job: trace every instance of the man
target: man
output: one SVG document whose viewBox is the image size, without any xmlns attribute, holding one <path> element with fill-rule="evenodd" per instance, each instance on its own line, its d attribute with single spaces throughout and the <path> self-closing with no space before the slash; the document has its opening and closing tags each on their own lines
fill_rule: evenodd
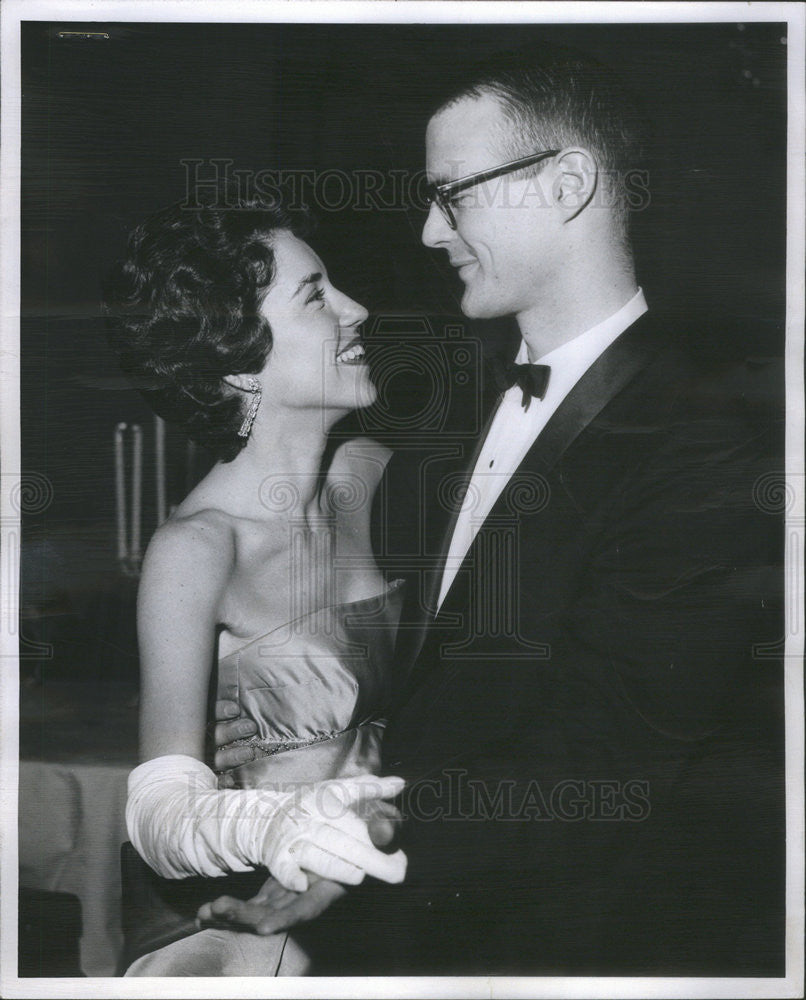
<svg viewBox="0 0 806 1000">
<path fill-rule="evenodd" d="M 385 770 L 408 778 L 399 842 L 410 858 L 404 886 L 364 885 L 297 932 L 321 973 L 770 975 L 782 973 L 782 852 L 777 675 L 751 654 L 766 634 L 764 614 L 775 596 L 776 524 L 753 503 L 753 484 L 775 467 L 768 415 L 749 412 L 726 378 L 708 380 L 673 349 L 671 332 L 653 315 L 636 280 L 629 235 L 629 179 L 639 161 L 640 121 L 625 93 L 603 68 L 575 55 L 552 51 L 494 62 L 442 104 L 429 121 L 426 138 L 427 173 L 435 188 L 422 242 L 447 253 L 463 284 L 462 309 L 469 318 L 515 317 L 522 339 L 515 362 L 496 371 L 486 433 L 468 449 L 445 447 L 444 438 L 391 460 L 381 501 L 389 551 L 423 568 L 412 576 L 398 643 L 398 668 L 407 679 L 384 742 Z"/>
</svg>

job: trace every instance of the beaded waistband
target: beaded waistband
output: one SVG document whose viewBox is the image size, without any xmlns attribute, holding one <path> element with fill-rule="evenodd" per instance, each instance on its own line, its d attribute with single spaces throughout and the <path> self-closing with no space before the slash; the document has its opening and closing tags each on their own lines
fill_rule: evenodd
<svg viewBox="0 0 806 1000">
<path fill-rule="evenodd" d="M 218 749 L 228 750 L 244 746 L 250 747 L 256 750 L 263 756 L 272 756 L 284 752 L 303 748 L 332 739 L 341 734 L 337 731 L 306 739 L 269 740 L 256 735 L 249 737 L 244 737 L 231 741 Z"/>
</svg>

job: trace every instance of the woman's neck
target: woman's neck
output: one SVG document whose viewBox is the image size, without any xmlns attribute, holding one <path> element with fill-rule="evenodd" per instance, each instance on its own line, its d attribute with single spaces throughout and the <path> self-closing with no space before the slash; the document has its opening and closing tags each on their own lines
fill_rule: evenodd
<svg viewBox="0 0 806 1000">
<path fill-rule="evenodd" d="M 322 465 L 329 428 L 322 412 L 301 411 L 267 411 L 260 421 L 256 420 L 245 447 L 231 463 L 215 467 L 226 484 L 228 508 L 242 516 L 264 519 L 268 516 L 303 517 L 312 520 L 322 516 L 320 501 L 323 474 Z"/>
</svg>

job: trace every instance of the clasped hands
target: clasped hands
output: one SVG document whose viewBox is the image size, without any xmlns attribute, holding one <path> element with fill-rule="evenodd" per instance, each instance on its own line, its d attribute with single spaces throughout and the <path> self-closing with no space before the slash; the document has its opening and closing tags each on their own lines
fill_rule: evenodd
<svg viewBox="0 0 806 1000">
<path fill-rule="evenodd" d="M 358 884 L 367 872 L 387 881 L 400 882 L 405 872 L 405 855 L 399 851 L 391 855 L 382 855 L 379 864 L 379 849 L 388 847 L 394 840 L 401 818 L 399 810 L 387 799 L 402 789 L 402 781 L 385 778 L 380 785 L 376 779 L 351 779 L 338 783 L 338 796 L 343 808 L 336 807 L 343 834 L 365 844 L 370 855 L 369 867 L 362 869 L 331 854 L 333 844 L 324 850 L 318 845 L 303 842 L 290 853 L 288 876 L 283 878 L 269 877 L 255 896 L 245 901 L 229 896 L 223 896 L 202 906 L 197 913 L 198 927 L 215 926 L 267 935 L 280 932 L 317 917 L 346 892 L 345 884 Z M 255 726 L 251 720 L 239 718 L 238 705 L 232 702 L 219 701 L 216 705 L 215 745 L 219 747 L 255 733 Z M 253 759 L 255 753 L 250 747 L 239 746 L 217 750 L 215 757 L 216 771 L 225 771 Z M 301 874 L 304 869 L 307 888 L 295 876 L 294 869 Z M 315 875 L 309 866 L 313 862 L 319 872 Z"/>
</svg>

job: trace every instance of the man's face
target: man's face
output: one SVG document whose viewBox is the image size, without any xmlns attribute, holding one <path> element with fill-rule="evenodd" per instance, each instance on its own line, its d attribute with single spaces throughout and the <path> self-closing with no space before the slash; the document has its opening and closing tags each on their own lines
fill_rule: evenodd
<svg viewBox="0 0 806 1000">
<path fill-rule="evenodd" d="M 481 318 L 525 314 L 545 295 L 558 262 L 555 250 L 559 234 L 556 214 L 551 207 L 550 171 L 542 171 L 536 176 L 521 181 L 506 175 L 462 191 L 452 202 L 457 228 L 453 231 L 438 206 L 432 206 L 421 237 L 426 246 L 445 249 L 465 286 L 461 307 L 467 316 Z M 429 123 L 426 136 L 426 167 L 429 181 L 443 183 L 498 166 L 512 158 L 504 149 L 503 137 L 513 128 L 496 99 L 489 94 L 476 98 L 466 98 L 436 114 Z"/>
</svg>

